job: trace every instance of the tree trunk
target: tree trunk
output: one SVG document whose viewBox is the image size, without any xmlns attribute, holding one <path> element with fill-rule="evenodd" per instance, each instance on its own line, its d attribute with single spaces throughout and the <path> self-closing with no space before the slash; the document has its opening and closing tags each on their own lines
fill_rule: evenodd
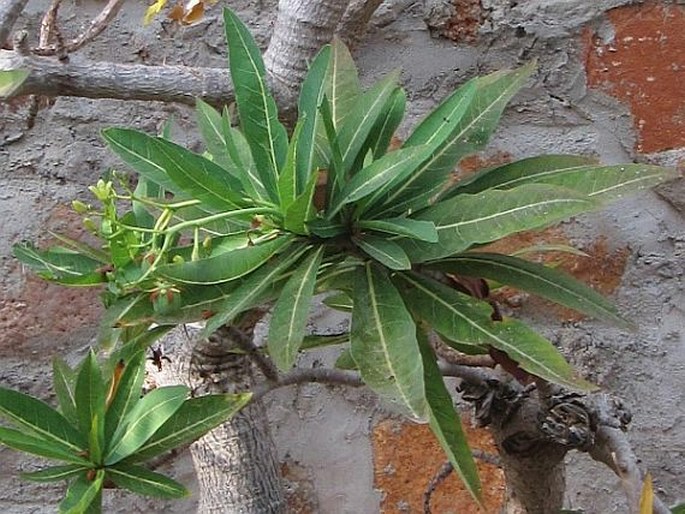
<svg viewBox="0 0 685 514">
<path fill-rule="evenodd" d="M 200 492 L 198 513 L 275 514 L 285 512 L 285 503 L 278 465 L 276 449 L 271 436 L 264 406 L 258 399 L 250 404 L 231 419 L 190 446 L 191 453 L 197 474 Z M 254 383 L 256 371 L 250 358 L 242 353 L 228 330 L 221 329 L 207 339 L 197 338 L 197 328 L 187 334 L 181 329 L 175 329 L 163 342 L 165 354 L 171 358 L 172 363 L 164 363 L 162 372 L 154 374 L 157 385 L 185 383 L 197 395 L 212 393 L 247 391 Z"/>
</svg>

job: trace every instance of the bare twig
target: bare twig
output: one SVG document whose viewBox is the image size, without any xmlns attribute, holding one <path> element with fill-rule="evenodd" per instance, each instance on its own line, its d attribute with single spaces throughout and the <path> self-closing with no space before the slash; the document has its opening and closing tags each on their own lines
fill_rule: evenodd
<svg viewBox="0 0 685 514">
<path fill-rule="evenodd" d="M 496 374 L 493 370 L 477 368 L 466 366 L 451 364 L 452 363 L 439 362 L 439 366 L 442 376 L 459 378 L 474 385 L 486 385 L 488 380 L 496 378 Z"/>
<path fill-rule="evenodd" d="M 0 48 L 2 48 L 6 43 L 10 36 L 18 18 L 28 2 L 28 0 L 0 0 Z"/>
<path fill-rule="evenodd" d="M 225 328 L 230 337 L 237 345 L 258 367 L 268 381 L 276 383 L 279 379 L 279 375 L 278 371 L 271 360 L 261 352 L 254 342 L 252 337 L 249 336 L 242 331 L 231 325 L 225 326 Z"/>
<path fill-rule="evenodd" d="M 458 351 L 448 346 L 437 333 L 431 330 L 427 332 L 429 341 L 438 356 L 447 362 L 455 365 L 479 367 L 494 368 L 495 364 L 494 360 L 488 355 L 468 355 Z"/>
<path fill-rule="evenodd" d="M 58 11 L 61 4 L 61 0 L 53 0 L 50 6 L 44 15 L 41 21 L 41 24 L 39 40 L 39 48 L 42 49 L 47 48 L 50 43 L 54 30 Z"/>
<path fill-rule="evenodd" d="M 308 383 L 316 383 L 332 385 L 342 385 L 352 387 L 362 387 L 364 384 L 360 377 L 355 373 L 342 370 L 329 369 L 325 368 L 315 368 L 311 369 L 296 369 L 280 377 L 274 382 L 260 384 L 252 390 L 254 394 L 253 399 L 259 399 L 268 393 L 274 390 L 285 386 Z"/>
<path fill-rule="evenodd" d="M 99 14 L 92 21 L 87 30 L 86 30 L 76 38 L 64 44 L 64 50 L 68 53 L 74 52 L 95 38 L 108 26 L 110 22 L 116 15 L 123 4 L 123 0 L 110 0 Z M 34 49 L 34 53 L 43 56 L 51 56 L 60 54 L 60 45 L 47 46 L 49 41 L 43 41 L 43 31 L 41 27 L 41 39 L 39 47 Z M 59 6 L 60 0 L 54 0 L 51 10 L 55 4 Z M 46 18 L 50 12 L 50 9 L 46 14 Z M 51 25 L 54 26 L 54 18 Z"/>
<path fill-rule="evenodd" d="M 424 493 L 423 498 L 423 504 L 424 514 L 431 514 L 432 512 L 430 505 L 431 497 L 435 491 L 453 471 L 453 465 L 448 461 L 442 465 L 440 469 L 431 480 Z"/>
</svg>

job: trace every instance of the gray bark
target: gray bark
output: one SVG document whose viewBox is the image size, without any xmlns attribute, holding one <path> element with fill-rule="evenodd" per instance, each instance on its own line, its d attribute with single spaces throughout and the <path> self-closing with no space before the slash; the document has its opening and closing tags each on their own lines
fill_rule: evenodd
<svg viewBox="0 0 685 514">
<path fill-rule="evenodd" d="M 200 492 L 198 513 L 275 514 L 285 512 L 285 503 L 274 443 L 271 436 L 265 410 L 260 400 L 252 402 L 231 419 L 191 445 L 190 449 L 197 475 Z M 198 329 L 190 329 L 187 333 L 178 327 L 163 340 L 165 354 L 171 359 L 171 363 L 164 362 L 162 372 L 153 374 L 157 386 L 184 382 L 197 395 L 214 393 L 246 391 L 253 386 L 257 373 L 250 358 L 235 351 L 239 349 L 227 329 L 220 329 L 208 339 L 198 338 Z"/>
</svg>

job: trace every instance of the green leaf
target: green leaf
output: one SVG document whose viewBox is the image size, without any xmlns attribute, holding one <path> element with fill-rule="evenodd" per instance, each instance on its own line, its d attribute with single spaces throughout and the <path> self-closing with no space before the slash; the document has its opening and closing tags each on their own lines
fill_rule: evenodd
<svg viewBox="0 0 685 514">
<path fill-rule="evenodd" d="M 92 462 L 100 464 L 104 443 L 105 386 L 94 352 L 92 348 L 82 364 L 77 378 L 75 390 L 76 409 L 78 418 L 78 422 L 81 433 L 89 435 L 89 458 Z"/>
<path fill-rule="evenodd" d="M 671 513 L 674 514 L 685 514 L 685 503 L 679 505 L 672 507 L 671 508 Z"/>
<path fill-rule="evenodd" d="M 75 424 L 79 422 L 76 411 L 76 402 L 74 393 L 76 378 L 76 372 L 69 367 L 64 360 L 56 356 L 53 360 L 53 385 L 59 404 L 60 410 L 64 417 Z"/>
<path fill-rule="evenodd" d="M 338 369 L 347 370 L 358 370 L 359 368 L 357 364 L 354 360 L 350 349 L 346 349 L 337 357 L 334 367 Z"/>
<path fill-rule="evenodd" d="M 274 100 L 267 88 L 265 77 L 265 68 L 260 51 L 248 29 L 232 11 L 224 8 L 224 19 L 226 36 L 229 49 L 229 64 L 241 126 L 250 146 L 261 179 L 270 197 L 274 202 L 278 201 L 277 185 L 279 172 L 285 162 L 288 142 L 286 130 L 279 121 L 277 108 Z"/>
<path fill-rule="evenodd" d="M 392 138 L 403 119 L 406 105 L 406 92 L 401 88 L 397 88 L 393 93 L 384 116 L 379 119 L 376 125 L 371 132 L 373 139 L 371 146 L 374 158 L 378 159 L 386 153 L 391 142 Z"/>
<path fill-rule="evenodd" d="M 399 294 L 383 270 L 368 262 L 365 267 L 357 271 L 353 299 L 354 304 L 351 323 L 351 356 L 359 367 L 362 378 L 367 385 L 382 397 L 398 404 L 415 418 L 422 419 L 426 416 L 427 407 L 424 388 L 423 371 L 416 335 L 416 327 Z"/>
<path fill-rule="evenodd" d="M 23 431 L 16 430 L 0 426 L 0 443 L 16 450 L 51 459 L 59 460 L 73 463 L 80 466 L 91 466 L 90 462 L 76 453 L 72 448 L 63 444 L 43 439 L 32 435 L 28 435 Z"/>
<path fill-rule="evenodd" d="M 303 193 L 299 195 L 286 211 L 284 222 L 285 229 L 296 234 L 305 235 L 309 235 L 309 231 L 307 227 L 307 222 L 313 219 L 316 215 L 316 209 L 313 202 L 314 195 L 319 177 L 319 173 L 314 173 L 309 177 L 309 181 Z"/>
<path fill-rule="evenodd" d="M 77 252 L 86 257 L 104 264 L 110 263 L 109 255 L 104 251 L 68 237 L 64 235 L 50 231 L 49 234 L 56 239 L 65 245 L 67 249 Z"/>
<path fill-rule="evenodd" d="M 369 234 L 365 234 L 361 236 L 353 238 L 354 243 L 362 249 L 367 254 L 382 264 L 393 270 L 405 270 L 411 268 L 411 262 L 400 245 L 386 238 L 376 236 Z"/>
<path fill-rule="evenodd" d="M 60 514 L 84 514 L 90 507 L 92 502 L 97 500 L 101 491 L 105 473 L 104 469 L 98 469 L 93 480 L 89 480 L 86 473 L 81 474 L 70 486 L 67 491 L 65 497 L 59 506 L 59 510 Z"/>
<path fill-rule="evenodd" d="M 598 165 L 589 165 L 586 157 L 551 155 L 529 158 L 476 174 L 464 184 L 457 184 L 456 193 L 477 192 L 492 188 L 509 189 L 525 184 L 545 184 L 567 188 L 582 193 L 595 200 L 608 201 L 654 186 L 678 175 L 677 170 L 644 164 Z"/>
<path fill-rule="evenodd" d="M 537 183 L 536 177 L 544 178 L 549 172 L 555 173 L 561 170 L 574 170 L 586 168 L 595 162 L 594 158 L 585 156 L 567 155 L 560 154 L 558 155 L 546 155 L 533 157 L 482 170 L 466 177 L 456 183 L 454 187 L 444 196 L 445 198 L 465 193 L 477 193 L 494 188 L 506 188 L 508 183 L 522 178 L 531 177 L 533 182 Z"/>
<path fill-rule="evenodd" d="M 328 98 L 324 94 L 319 110 L 322 123 L 325 131 L 329 146 L 331 156 L 326 171 L 326 192 L 325 203 L 330 204 L 334 202 L 338 195 L 343 184 L 346 180 L 346 176 L 341 152 Z"/>
<path fill-rule="evenodd" d="M 87 468 L 74 464 L 49 467 L 35 472 L 21 473 L 21 477 L 24 479 L 36 482 L 50 482 L 66 480 L 78 474 L 87 472 Z"/>
<path fill-rule="evenodd" d="M 433 222 L 427 221 L 422 221 L 406 218 L 387 218 L 389 219 L 367 220 L 361 220 L 357 222 L 357 226 L 362 229 L 368 229 L 389 234 L 405 236 L 414 239 L 431 243 L 436 243 L 438 240 L 438 234 Z"/>
<path fill-rule="evenodd" d="M 141 466 L 123 463 L 119 463 L 114 466 L 107 468 L 107 475 L 118 487 L 129 490 L 141 495 L 162 498 L 176 499 L 185 497 L 191 494 L 183 485 L 164 475 L 149 470 Z"/>
<path fill-rule="evenodd" d="M 592 316 L 608 320 L 625 327 L 629 326 L 628 322 L 619 315 L 614 305 L 594 290 L 567 274 L 543 265 L 508 256 L 488 253 L 466 253 L 436 262 L 431 268 L 467 276 L 485 278 L 523 290 Z"/>
<path fill-rule="evenodd" d="M 233 129 L 227 119 L 223 118 L 221 114 L 212 107 L 198 98 L 196 102 L 197 121 L 207 149 L 212 156 L 214 162 L 220 166 L 237 179 L 250 197 L 254 199 L 269 200 L 265 188 L 255 171 L 243 157 L 238 149 L 240 143 L 234 139 L 243 137 L 237 130 Z"/>
<path fill-rule="evenodd" d="M 322 219 L 315 219 L 307 223 L 307 227 L 310 233 L 324 239 L 328 239 L 343 235 L 348 231 L 348 227 L 336 221 L 333 221 L 321 218 Z"/>
<path fill-rule="evenodd" d="M 287 158 L 278 180 L 278 188 L 281 211 L 285 213 L 287 209 L 295 200 L 298 194 L 298 189 L 304 189 L 304 183 L 298 185 L 297 168 L 298 157 L 297 153 L 300 149 L 299 139 L 300 139 L 303 127 L 306 120 L 300 118 L 296 125 L 289 144 Z"/>
<path fill-rule="evenodd" d="M 249 195 L 253 198 L 260 198 L 267 201 L 269 197 L 265 186 L 260 176 L 248 142 L 244 134 L 231 125 L 231 116 L 227 106 L 224 106 L 221 120 L 224 137 L 229 155 L 235 165 L 240 171 L 240 179 Z"/>
<path fill-rule="evenodd" d="M 136 187 L 134 191 L 135 198 L 151 198 L 158 201 L 163 200 L 165 196 L 165 192 L 163 188 L 143 176 L 138 176 Z M 135 222 L 137 226 L 150 229 L 154 228 L 156 218 L 150 213 L 148 205 L 136 200 L 132 200 L 132 210 L 135 218 Z"/>
<path fill-rule="evenodd" d="M 0 413 L 16 424 L 27 429 L 47 442 L 51 442 L 63 448 L 67 451 L 80 452 L 86 448 L 86 440 L 62 415 L 44 402 L 23 393 L 0 387 Z"/>
<path fill-rule="evenodd" d="M 356 64 L 346 46 L 338 37 L 334 36 L 331 43 L 331 53 L 326 78 L 326 96 L 330 99 L 333 124 L 336 130 L 339 130 L 345 120 L 352 111 L 361 94 L 361 87 L 359 82 Z"/>
<path fill-rule="evenodd" d="M 517 320 L 491 321 L 492 307 L 487 303 L 461 293 L 434 280 L 415 274 L 396 274 L 397 280 L 403 285 L 402 296 L 412 312 L 443 336 L 448 344 L 452 341 L 465 345 L 474 345 L 479 347 L 489 345 L 504 352 L 522 368 L 532 374 L 554 383 L 578 390 L 595 390 L 595 386 L 578 377 L 553 344 Z"/>
<path fill-rule="evenodd" d="M 14 70 L 6 70 L 0 71 L 0 98 L 9 98 L 21 85 L 31 73 L 27 70 L 16 69 Z"/>
<path fill-rule="evenodd" d="M 184 386 L 169 386 L 155 389 L 143 397 L 131 410 L 121 422 L 112 439 L 112 444 L 105 458 L 105 464 L 109 466 L 116 463 L 132 454 L 142 446 L 182 405 L 188 394 L 188 388 Z"/>
<path fill-rule="evenodd" d="M 394 92 L 396 91 L 399 72 L 393 72 L 365 92 L 352 108 L 342 125 L 336 126 L 337 140 L 341 153 L 343 165 L 342 177 L 345 177 L 358 157 L 372 129 L 378 122 L 382 115 L 394 101 Z"/>
<path fill-rule="evenodd" d="M 203 333 L 209 335 L 224 324 L 229 323 L 237 315 L 252 307 L 254 302 L 260 295 L 277 281 L 280 277 L 302 254 L 308 247 L 296 246 L 285 252 L 265 264 L 247 276 L 240 286 L 224 299 L 218 307 L 219 312 L 210 318 L 207 322 Z"/>
<path fill-rule="evenodd" d="M 464 194 L 444 201 L 417 214 L 414 219 L 431 221 L 435 224 L 439 239 L 437 245 L 413 240 L 401 240 L 401 244 L 413 262 L 422 262 L 442 258 L 463 251 L 475 244 L 490 242 L 516 232 L 547 226 L 576 214 L 588 211 L 596 207 L 596 203 L 575 192 L 557 187 L 531 184 L 505 191 L 489 190 L 474 195 Z"/>
<path fill-rule="evenodd" d="M 245 203 L 241 195 L 242 185 L 223 168 L 209 160 L 167 140 L 130 129 L 111 128 L 103 130 L 103 136 L 112 150 L 143 176 L 174 193 L 185 193 L 214 209 L 223 210 L 234 210 Z"/>
<path fill-rule="evenodd" d="M 353 303 L 351 297 L 346 293 L 342 292 L 338 292 L 327 297 L 322 301 L 325 305 L 333 309 L 339 310 L 345 312 L 352 312 Z"/>
<path fill-rule="evenodd" d="M 70 286 L 91 286 L 106 282 L 106 276 L 98 270 L 102 265 L 101 261 L 92 258 L 66 248 L 57 246 L 45 251 L 38 250 L 30 243 L 23 243 L 13 245 L 13 254 L 19 261 L 28 266 L 35 272 L 47 280 Z"/>
<path fill-rule="evenodd" d="M 453 400 L 445 385 L 442 375 L 438 367 L 435 356 L 423 332 L 419 331 L 418 337 L 424 372 L 426 395 L 428 405 L 429 421 L 431 429 L 463 483 L 477 503 L 482 504 L 482 489 L 476 466 L 457 411 L 455 410 Z"/>
<path fill-rule="evenodd" d="M 305 190 L 311 176 L 319 166 L 320 159 L 317 158 L 316 145 L 316 135 L 322 128 L 320 116 L 318 110 L 326 91 L 326 75 L 331 57 L 331 45 L 326 45 L 320 50 L 311 64 L 303 82 L 298 103 L 298 111 L 302 129 L 297 142 L 296 161 L 296 182 L 295 193 L 300 196 Z"/>
<path fill-rule="evenodd" d="M 140 399 L 145 373 L 145 355 L 144 350 L 136 349 L 136 353 L 128 359 L 122 359 L 124 369 L 118 381 L 115 385 L 116 389 L 107 409 L 105 419 L 105 441 L 111 441 L 117 429 L 128 414 Z M 137 342 L 126 343 L 126 347 L 133 346 L 138 346 Z M 110 381 L 110 391 L 113 386 Z M 113 376 L 112 380 L 116 380 Z"/>
<path fill-rule="evenodd" d="M 330 219 L 345 205 L 359 200 L 375 192 L 394 179 L 402 179 L 414 170 L 428 155 L 429 149 L 425 147 L 413 147 L 392 152 L 383 156 L 358 172 L 346 183 L 337 199 L 336 203 L 331 205 L 327 213 Z"/>
<path fill-rule="evenodd" d="M 424 120 L 405 143 L 405 147 L 420 144 L 429 144 L 434 150 L 433 154 L 416 172 L 410 179 L 401 184 L 388 196 L 385 205 L 397 213 L 420 209 L 433 202 L 443 189 L 447 180 L 460 159 L 483 147 L 496 127 L 500 117 L 506 105 L 513 96 L 523 85 L 535 69 L 535 61 L 512 71 L 502 71 L 474 79 L 457 91 Z"/>
<path fill-rule="evenodd" d="M 251 393 L 243 393 L 239 394 L 223 394 L 209 395 L 187 399 L 177 411 L 132 455 L 126 459 L 127 463 L 144 461 L 194 441 L 229 419 L 247 404 L 252 397 Z"/>
<path fill-rule="evenodd" d="M 306 350 L 349 343 L 350 337 L 348 333 L 341 334 L 321 335 L 309 335 L 305 336 L 300 347 L 301 350 Z M 351 304 L 349 310 L 351 313 Z"/>
<path fill-rule="evenodd" d="M 284 236 L 254 245 L 250 245 L 204 259 L 176 264 L 165 265 L 159 268 L 159 274 L 172 280 L 184 283 L 204 285 L 226 282 L 242 277 L 258 268 L 289 245 L 293 240 L 292 236 Z"/>
<path fill-rule="evenodd" d="M 279 369 L 286 371 L 293 366 L 304 337 L 318 270 L 321 263 L 324 247 L 320 246 L 300 263 L 297 269 L 286 283 L 279 298 L 274 307 L 269 329 L 267 344 L 269 354 Z"/>
</svg>

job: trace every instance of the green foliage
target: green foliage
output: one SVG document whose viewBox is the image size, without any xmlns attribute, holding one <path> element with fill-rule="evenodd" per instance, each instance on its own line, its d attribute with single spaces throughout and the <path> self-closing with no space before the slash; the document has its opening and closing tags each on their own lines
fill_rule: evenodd
<svg viewBox="0 0 685 514">
<path fill-rule="evenodd" d="M 60 507 L 60 513 L 100 512 L 103 485 L 106 481 L 139 494 L 167 498 L 178 498 L 188 494 L 185 488 L 173 480 L 135 464 L 192 442 L 228 419 L 251 399 L 249 393 L 234 395 L 210 395 L 198 398 L 189 398 L 186 386 L 159 387 L 141 398 L 141 387 L 144 374 L 144 353 L 140 350 L 128 361 L 121 360 L 101 365 L 91 351 L 74 371 L 59 359 L 54 362 L 54 380 L 62 414 L 43 402 L 19 392 L 0 387 L 0 416 L 19 429 L 0 427 L 0 443 L 17 450 L 66 463 L 22 475 L 26 479 L 39 482 L 68 481 L 70 485 Z M 109 376 L 102 372 L 111 368 Z"/>
<path fill-rule="evenodd" d="M 142 494 L 173 498 L 186 493 L 180 486 L 137 464 L 190 441 L 220 423 L 248 401 L 247 395 L 187 399 L 183 387 L 163 388 L 139 399 L 142 363 L 140 350 L 175 324 L 205 319 L 207 333 L 268 302 L 275 304 L 266 351 L 281 371 L 295 365 L 298 352 L 330 344 L 345 345 L 336 367 L 357 371 L 369 387 L 416 419 L 427 420 L 465 484 L 478 501 L 481 487 L 458 419 L 425 333 L 434 329 L 452 347 L 472 353 L 503 352 L 531 376 L 583 391 L 594 387 L 578 377 L 553 344 L 516 319 L 493 321 L 490 303 L 450 288 L 437 279 L 443 273 L 487 279 L 526 290 L 590 315 L 625 324 L 614 307 L 590 288 L 555 270 L 514 257 L 473 252 L 478 246 L 524 230 L 542 228 L 673 176 L 673 171 L 648 165 L 601 166 L 583 157 L 556 155 L 535 157 L 480 172 L 455 184 L 451 174 L 460 160 L 486 145 L 506 105 L 534 72 L 535 63 L 473 79 L 454 92 L 420 123 L 399 150 L 388 146 L 403 117 L 406 98 L 393 72 L 364 92 L 349 52 L 337 38 L 322 49 L 312 63 L 298 100 L 299 118 L 290 137 L 279 120 L 276 104 L 266 85 L 265 70 L 258 47 L 243 23 L 228 9 L 224 15 L 239 126 L 232 126 L 230 115 L 198 100 L 196 116 L 207 149 L 201 156 L 162 138 L 123 128 L 106 129 L 103 134 L 106 144 L 140 177 L 134 190 L 121 174 L 92 186 L 96 206 L 73 203 L 89 231 L 103 242 L 99 248 L 60 237 L 61 246 L 41 251 L 29 244 L 16 245 L 15 256 L 46 279 L 72 286 L 104 285 L 105 314 L 100 337 L 124 362 L 117 379 L 118 359 L 100 367 L 91 353 L 76 371 L 56 360 L 54 381 L 61 411 L 18 393 L 0 389 L 0 411 L 25 431 L 0 428 L 0 440 L 11 447 L 68 463 L 26 476 L 32 480 L 73 480 L 62 509 L 66 512 L 98 500 L 103 479 Z M 327 305 L 352 312 L 351 334 L 307 337 L 305 328 L 313 294 L 328 293 Z"/>
</svg>

